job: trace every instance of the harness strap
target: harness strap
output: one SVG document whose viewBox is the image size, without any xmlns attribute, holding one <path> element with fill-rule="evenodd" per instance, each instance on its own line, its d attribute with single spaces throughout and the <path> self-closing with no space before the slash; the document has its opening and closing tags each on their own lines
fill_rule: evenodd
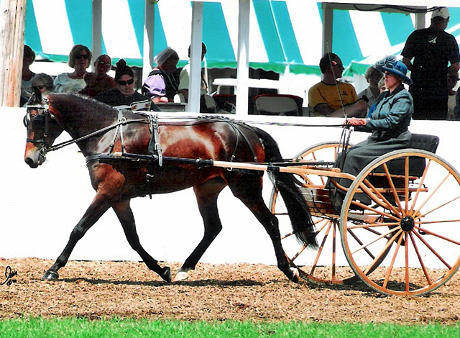
<svg viewBox="0 0 460 338">
<path fill-rule="evenodd" d="M 139 119 L 135 120 L 126 120 L 123 122 L 118 122 L 109 126 L 103 128 L 91 133 L 76 139 L 71 139 L 60 143 L 47 149 L 48 152 L 51 151 L 57 150 L 71 144 L 79 142 L 100 134 L 104 133 L 108 131 L 117 127 L 122 124 L 139 123 L 148 123 L 143 119 Z"/>
<path fill-rule="evenodd" d="M 163 159 L 162 150 L 159 138 L 159 130 L 158 117 L 155 113 L 155 115 L 149 115 L 150 130 L 151 136 L 148 147 L 148 152 L 153 155 L 157 155 L 158 159 L 158 165 L 161 167 L 163 164 Z"/>
<path fill-rule="evenodd" d="M 123 125 L 126 124 L 126 119 L 123 115 L 123 111 L 121 108 L 118 113 L 118 122 L 120 123 L 118 127 L 120 131 L 120 137 L 121 147 L 122 153 L 125 153 L 125 147 L 123 133 Z"/>
<path fill-rule="evenodd" d="M 242 131 L 241 127 L 244 126 L 250 128 L 252 128 L 248 126 L 240 123 L 230 123 L 234 130 L 237 137 L 237 143 L 236 143 L 234 151 L 232 155 L 231 160 L 232 161 L 234 160 L 239 141 L 239 134 L 243 137 L 251 152 L 255 163 L 256 161 L 257 163 L 257 158 L 253 147 L 246 134 Z"/>
</svg>

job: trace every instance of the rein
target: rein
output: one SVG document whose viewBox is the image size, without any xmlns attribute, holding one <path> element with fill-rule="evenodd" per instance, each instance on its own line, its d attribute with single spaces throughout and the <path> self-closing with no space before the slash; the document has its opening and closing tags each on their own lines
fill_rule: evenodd
<svg viewBox="0 0 460 338">
<path fill-rule="evenodd" d="M 103 128 L 91 133 L 75 139 L 72 139 L 65 141 L 53 146 L 47 148 L 47 151 L 52 151 L 60 149 L 68 145 L 82 141 L 92 137 L 106 132 L 112 129 L 119 127 L 119 126 L 134 123 L 148 123 L 146 120 L 142 119 L 133 120 L 129 120 L 123 119 L 125 120 L 118 121 L 118 122 L 111 125 Z"/>
</svg>

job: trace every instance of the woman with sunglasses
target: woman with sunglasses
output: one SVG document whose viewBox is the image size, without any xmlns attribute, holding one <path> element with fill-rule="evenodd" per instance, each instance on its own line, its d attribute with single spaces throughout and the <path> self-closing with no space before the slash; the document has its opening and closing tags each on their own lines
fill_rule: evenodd
<svg viewBox="0 0 460 338">
<path fill-rule="evenodd" d="M 132 69 L 126 63 L 124 59 L 120 59 L 116 65 L 115 80 L 118 86 L 98 94 L 94 98 L 94 99 L 112 106 L 130 106 L 132 102 L 149 101 L 149 98 L 139 93 L 134 90 L 134 74 Z M 153 110 L 157 110 L 159 109 L 155 106 L 150 108 Z"/>
<path fill-rule="evenodd" d="M 77 93 L 83 89 L 86 85 L 84 77 L 87 72 L 86 70 L 90 64 L 92 56 L 91 52 L 86 46 L 82 45 L 75 45 L 72 49 L 69 55 L 68 65 L 75 70 L 71 73 L 62 73 L 57 76 L 54 81 L 55 92 L 64 93 Z"/>
<path fill-rule="evenodd" d="M 111 59 L 107 54 L 103 54 L 96 59 L 94 63 L 95 69 L 95 73 L 89 72 L 85 74 L 84 79 L 86 83 L 86 87 L 80 91 L 81 94 L 93 97 L 102 92 L 109 89 L 114 88 L 118 85 L 113 78 L 106 73 L 111 69 Z"/>
</svg>

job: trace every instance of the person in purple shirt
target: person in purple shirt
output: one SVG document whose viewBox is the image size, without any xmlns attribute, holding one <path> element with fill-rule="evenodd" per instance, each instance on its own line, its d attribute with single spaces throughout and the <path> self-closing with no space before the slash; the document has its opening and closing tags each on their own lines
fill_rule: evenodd
<svg viewBox="0 0 460 338">
<path fill-rule="evenodd" d="M 177 64 L 179 60 L 179 56 L 175 50 L 169 47 L 160 52 L 155 59 L 157 67 L 152 70 L 144 83 L 142 89 L 143 94 L 148 97 L 155 103 L 162 102 L 160 103 L 174 102 L 174 97 L 178 93 L 179 78 L 179 71 L 177 68 Z"/>
</svg>

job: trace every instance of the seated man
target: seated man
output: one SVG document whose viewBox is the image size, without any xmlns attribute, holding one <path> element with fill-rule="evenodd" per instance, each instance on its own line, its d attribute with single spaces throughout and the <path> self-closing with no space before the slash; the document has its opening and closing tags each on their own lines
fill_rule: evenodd
<svg viewBox="0 0 460 338">
<path fill-rule="evenodd" d="M 319 66 L 323 76 L 323 80 L 310 88 L 308 94 L 309 105 L 313 116 L 343 117 L 346 116 L 362 117 L 366 116 L 367 106 L 365 99 L 359 99 L 354 88 L 351 84 L 337 80 L 342 77 L 343 65 L 341 60 L 335 53 L 327 53 L 321 58 Z"/>
</svg>

